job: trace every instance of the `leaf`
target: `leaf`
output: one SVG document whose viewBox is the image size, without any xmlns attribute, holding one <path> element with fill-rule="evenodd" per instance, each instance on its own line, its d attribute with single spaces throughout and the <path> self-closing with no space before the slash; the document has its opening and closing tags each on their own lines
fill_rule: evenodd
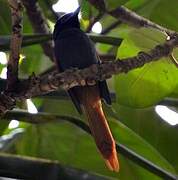
<svg viewBox="0 0 178 180">
<path fill-rule="evenodd" d="M 46 0 L 44 1 L 42 0 L 37 1 L 39 2 L 39 5 L 42 10 L 42 12 L 43 12 L 46 19 L 48 20 L 55 21 L 56 20 L 56 16 L 53 14 L 56 12 L 53 12 L 52 5 L 53 5 L 58 2 L 56 1 L 58 0 Z"/>
<path fill-rule="evenodd" d="M 129 106 L 136 108 L 141 108 L 151 106 L 156 104 L 164 98 L 168 96 L 175 88 L 178 83 L 177 77 L 178 73 L 177 69 L 173 63 L 169 59 L 163 58 L 161 60 L 147 64 L 140 68 L 133 70 L 126 74 L 122 74 L 115 76 L 115 85 L 117 97 L 117 102 L 124 105 Z M 154 30 L 147 29 L 141 28 L 143 29 L 135 29 L 131 31 L 118 50 L 118 58 L 122 58 L 135 56 L 139 51 L 147 51 L 154 47 L 158 44 L 162 42 L 165 38 L 162 34 Z"/>
<path fill-rule="evenodd" d="M 152 13 L 150 15 L 150 19 L 159 24 L 161 24 L 161 25 L 176 31 L 178 31 L 178 22 L 177 24 L 178 15 L 177 11 L 175 7 L 177 7 L 178 5 L 178 1 L 176 0 L 166 1 L 168 0 L 160 0 L 157 4 L 152 11 Z"/>
<path fill-rule="evenodd" d="M 119 174 L 111 172 L 107 170 L 101 157 L 97 151 L 96 146 L 92 138 L 82 130 L 70 124 L 65 122 L 61 120 L 57 123 L 51 123 L 38 125 L 29 127 L 23 137 L 20 141 L 16 143 L 16 149 L 18 154 L 25 154 L 30 156 L 41 157 L 50 159 L 55 160 L 59 160 L 62 164 L 69 165 L 87 170 L 108 176 L 120 178 L 133 177 L 133 179 L 159 179 L 154 175 L 146 171 L 132 163 L 121 155 L 119 155 L 121 163 L 121 170 Z M 141 138 L 134 133 L 123 125 L 110 117 L 109 116 L 110 124 L 111 128 L 116 140 L 117 141 L 126 145 L 153 162 L 170 171 L 174 173 L 174 170 L 170 164 L 152 147 Z"/>
<path fill-rule="evenodd" d="M 104 0 L 100 0 L 94 1 L 96 0 L 90 0 L 90 2 L 93 6 L 94 4 L 94 7 L 100 10 L 101 12 L 105 10 L 105 1 Z"/>
<path fill-rule="evenodd" d="M 39 45 L 34 45 L 36 46 L 26 47 L 22 49 L 22 54 L 26 55 L 25 56 L 25 59 L 23 59 L 20 65 L 20 69 L 19 67 L 20 73 L 19 71 L 20 77 L 25 77 L 27 77 L 26 78 L 34 72 L 35 74 L 39 74 L 51 66 L 52 66 L 52 62 L 43 54 L 43 50 L 42 49 Z"/>
<path fill-rule="evenodd" d="M 107 0 L 106 3 L 106 9 L 110 11 L 111 10 L 118 8 L 120 6 L 125 4 L 128 0 L 118 0 L 120 1 L 116 0 Z"/>
<path fill-rule="evenodd" d="M 95 16 L 97 16 L 98 12 L 98 10 L 97 10 L 87 1 L 79 1 L 80 7 L 81 7 L 81 11 L 82 19 L 85 20 L 90 20 Z"/>
<path fill-rule="evenodd" d="M 14 143 L 18 141 L 24 131 L 22 128 L 16 128 L 18 129 L 14 129 L 9 132 L 9 133 L 4 135 L 0 137 L 0 151 L 2 152 L 8 150 L 10 150 Z M 6 122 L 8 123 L 7 119 Z M 6 132 L 7 133 L 7 129 Z"/>
<path fill-rule="evenodd" d="M 9 34 L 11 29 L 10 27 L 11 21 L 10 8 L 8 6 L 7 0 L 1 0 L 1 6 L 0 11 L 1 9 L 0 14 L 0 27 L 1 25 L 0 35 L 5 34 Z"/>
<path fill-rule="evenodd" d="M 177 155 L 178 139 L 177 140 L 178 132 L 178 127 L 169 125 L 169 124 L 161 119 L 157 114 L 154 107 L 150 108 L 140 109 L 135 109 L 124 106 L 119 105 L 117 104 L 113 104 L 114 109 L 117 114 L 118 117 L 119 115 L 119 120 L 127 126 L 144 139 L 158 151 L 176 170 L 178 173 L 178 159 Z M 137 153 L 139 149 L 139 147 L 136 151 Z"/>
<path fill-rule="evenodd" d="M 114 136 L 116 140 L 116 142 L 123 144 L 124 144 L 129 148 L 146 159 L 150 161 L 168 171 L 176 173 L 175 172 L 175 171 L 171 164 L 169 164 L 167 160 L 152 146 L 144 140 L 138 135 L 136 134 L 130 129 L 118 121 L 115 120 L 115 121 L 110 121 L 110 126 L 112 130 Z M 109 119 L 111 120 L 111 118 Z"/>
<path fill-rule="evenodd" d="M 0 135 L 3 135 L 4 131 L 5 131 L 9 124 L 9 122 L 2 119 L 1 118 L 0 129 Z"/>
</svg>

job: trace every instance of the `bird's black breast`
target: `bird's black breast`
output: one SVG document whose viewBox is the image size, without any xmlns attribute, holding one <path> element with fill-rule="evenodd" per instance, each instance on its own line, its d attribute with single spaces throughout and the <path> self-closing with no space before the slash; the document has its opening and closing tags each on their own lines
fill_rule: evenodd
<svg viewBox="0 0 178 180">
<path fill-rule="evenodd" d="M 96 52 L 93 44 L 89 38 L 84 32 L 79 29 L 75 28 L 71 28 L 61 32 L 56 38 L 55 41 L 55 53 L 58 65 L 60 70 L 63 71 L 70 68 L 75 67 L 82 69 L 90 66 L 90 65 L 98 63 L 99 61 L 96 56 Z"/>
</svg>

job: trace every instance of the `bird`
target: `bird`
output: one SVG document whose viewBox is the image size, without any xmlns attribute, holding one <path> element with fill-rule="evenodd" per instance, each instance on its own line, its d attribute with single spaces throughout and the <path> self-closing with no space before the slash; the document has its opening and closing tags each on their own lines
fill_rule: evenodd
<svg viewBox="0 0 178 180">
<path fill-rule="evenodd" d="M 95 141 L 96 145 L 108 168 L 113 171 L 118 172 L 119 170 L 119 163 L 117 155 L 116 147 L 115 142 L 110 129 L 105 115 L 102 106 L 103 101 L 109 105 L 111 105 L 111 100 L 107 84 L 105 80 L 103 81 L 96 81 L 96 83 L 92 85 L 78 86 L 73 87 L 68 90 L 68 93 L 72 100 L 78 112 L 86 115 L 91 133 Z M 56 60 L 57 67 L 60 73 L 72 68 L 84 69 L 94 64 L 100 64 L 101 62 L 96 52 L 94 44 L 86 33 L 80 29 L 80 23 L 78 17 L 80 10 L 80 6 L 73 12 L 65 14 L 57 20 L 53 31 L 54 49 Z"/>
</svg>

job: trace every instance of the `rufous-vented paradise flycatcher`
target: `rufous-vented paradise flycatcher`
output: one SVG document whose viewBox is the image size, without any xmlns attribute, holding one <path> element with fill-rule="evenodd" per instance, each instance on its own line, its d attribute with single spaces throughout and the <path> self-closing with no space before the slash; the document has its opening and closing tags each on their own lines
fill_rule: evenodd
<svg viewBox="0 0 178 180">
<path fill-rule="evenodd" d="M 109 169 L 115 171 L 119 171 L 119 166 L 115 144 L 115 142 L 112 135 L 105 116 L 102 107 L 102 103 L 101 99 L 105 100 L 106 103 L 110 105 L 111 101 L 109 91 L 107 86 L 106 81 L 98 81 L 95 85 L 85 86 L 80 86 L 74 87 L 68 90 L 68 94 L 69 94 L 73 102 L 79 113 L 84 113 L 88 120 L 89 126 L 97 146 Z M 73 68 L 77 68 L 82 69 L 90 66 L 93 64 L 101 63 L 96 53 L 94 45 L 88 36 L 80 29 L 80 25 L 78 15 L 80 8 L 78 8 L 75 12 L 66 14 L 59 18 L 56 23 L 53 35 L 55 46 L 55 51 L 56 61 L 59 71 L 62 72 L 68 69 Z"/>
</svg>

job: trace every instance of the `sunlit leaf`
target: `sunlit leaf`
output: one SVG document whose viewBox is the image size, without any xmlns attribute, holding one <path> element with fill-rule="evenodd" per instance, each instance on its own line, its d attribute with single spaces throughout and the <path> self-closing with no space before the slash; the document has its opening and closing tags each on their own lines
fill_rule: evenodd
<svg viewBox="0 0 178 180">
<path fill-rule="evenodd" d="M 178 73 L 177 69 L 173 63 L 167 58 L 162 58 L 161 60 L 147 64 L 142 67 L 131 71 L 126 74 L 120 74 L 115 77 L 115 84 L 117 95 L 117 102 L 124 105 L 131 106 L 136 108 L 141 107 L 151 106 L 157 103 L 172 92 L 178 83 L 177 79 Z M 129 33 L 128 38 L 125 39 L 122 44 L 118 50 L 118 57 L 121 58 L 136 56 L 138 52 L 143 51 L 148 51 L 152 48 L 154 48 L 157 44 L 162 43 L 165 39 L 164 35 L 156 31 L 143 29 L 137 30 L 135 29 Z"/>
</svg>

